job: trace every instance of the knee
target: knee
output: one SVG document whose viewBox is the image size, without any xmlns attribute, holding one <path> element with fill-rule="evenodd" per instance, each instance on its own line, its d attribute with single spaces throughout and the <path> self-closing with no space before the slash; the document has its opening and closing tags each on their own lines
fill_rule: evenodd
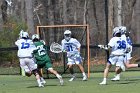
<svg viewBox="0 0 140 93">
<path fill-rule="evenodd" d="M 26 72 L 25 75 L 29 77 L 33 74 L 30 72 Z"/>
</svg>

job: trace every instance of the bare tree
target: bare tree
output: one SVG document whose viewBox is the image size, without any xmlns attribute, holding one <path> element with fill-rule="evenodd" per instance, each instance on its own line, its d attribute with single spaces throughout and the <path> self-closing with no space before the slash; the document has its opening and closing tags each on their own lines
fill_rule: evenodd
<svg viewBox="0 0 140 93">
<path fill-rule="evenodd" d="M 2 16 L 3 22 L 5 25 L 7 22 L 7 9 L 8 5 L 7 1 L 3 0 L 2 3 L 1 8 L 2 12 Z"/>
<path fill-rule="evenodd" d="M 27 21 L 28 28 L 29 32 L 31 35 L 35 33 L 34 30 L 35 30 L 34 26 L 33 15 L 33 0 L 25 0 L 26 7 Z"/>
</svg>

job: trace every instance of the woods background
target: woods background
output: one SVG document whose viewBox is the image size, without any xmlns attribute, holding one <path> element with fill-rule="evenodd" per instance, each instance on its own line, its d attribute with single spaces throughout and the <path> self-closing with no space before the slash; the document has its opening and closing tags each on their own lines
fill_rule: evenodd
<svg viewBox="0 0 140 93">
<path fill-rule="evenodd" d="M 36 26 L 39 25 L 54 25 L 75 24 L 89 24 L 90 28 L 90 45 L 106 44 L 106 36 L 107 38 L 107 35 L 109 40 L 112 36 L 112 29 L 116 26 L 123 25 L 127 27 L 127 30 L 131 32 L 131 37 L 133 41 L 133 44 L 140 44 L 140 0 L 1 0 L 0 3 L 1 8 L 0 11 L 0 47 L 11 47 L 15 46 L 14 43 L 18 36 L 20 29 L 23 29 L 29 32 L 30 36 L 36 32 Z M 138 47 L 137 48 L 133 48 L 133 55 L 139 57 L 140 53 L 139 51 L 140 51 Z M 108 15 L 108 32 L 106 35 L 106 15 Z M 106 1 L 108 5 L 108 12 L 105 11 L 105 5 Z M 93 56 L 91 57 L 95 57 L 97 53 L 97 51 L 93 51 Z M 12 60 L 14 59 L 9 59 Z"/>
</svg>

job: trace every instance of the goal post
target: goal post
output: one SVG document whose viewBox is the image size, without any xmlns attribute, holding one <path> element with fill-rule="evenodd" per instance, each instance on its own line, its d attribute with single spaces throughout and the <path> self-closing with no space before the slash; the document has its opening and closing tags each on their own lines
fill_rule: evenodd
<svg viewBox="0 0 140 93">
<path fill-rule="evenodd" d="M 60 44 L 61 44 L 61 40 L 63 39 L 63 35 L 64 31 L 68 29 L 68 30 L 72 31 L 72 35 L 74 35 L 74 36 L 81 44 L 82 51 L 82 55 L 84 55 L 84 58 L 83 56 L 85 63 L 86 61 L 87 71 L 88 77 L 90 77 L 90 56 L 89 41 L 90 43 L 89 34 L 89 25 L 87 24 L 83 25 L 53 25 L 41 26 L 37 26 L 37 30 L 36 30 L 37 32 L 35 33 L 39 34 L 40 38 L 44 40 L 49 47 L 51 43 L 56 42 Z M 58 57 L 62 54 L 56 55 L 57 54 L 52 54 L 53 56 L 57 56 L 58 60 L 60 58 Z"/>
</svg>

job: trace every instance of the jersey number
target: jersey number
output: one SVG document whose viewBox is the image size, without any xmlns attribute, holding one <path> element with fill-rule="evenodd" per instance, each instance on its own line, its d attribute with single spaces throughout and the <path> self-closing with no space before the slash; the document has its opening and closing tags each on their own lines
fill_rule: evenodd
<svg viewBox="0 0 140 93">
<path fill-rule="evenodd" d="M 125 49 L 126 47 L 126 43 L 123 39 L 122 41 L 118 41 L 117 40 L 118 46 L 119 44 L 118 49 Z"/>
<path fill-rule="evenodd" d="M 68 45 L 70 46 L 67 46 L 68 51 L 73 51 L 72 46 L 73 45 Z"/>
<path fill-rule="evenodd" d="M 45 55 L 46 53 L 44 48 L 43 45 L 39 45 L 41 46 L 37 46 L 37 49 L 39 49 L 38 52 L 39 56 Z"/>
<path fill-rule="evenodd" d="M 25 49 L 30 47 L 30 44 L 28 43 L 22 42 L 21 45 L 22 43 L 21 49 Z"/>
</svg>

